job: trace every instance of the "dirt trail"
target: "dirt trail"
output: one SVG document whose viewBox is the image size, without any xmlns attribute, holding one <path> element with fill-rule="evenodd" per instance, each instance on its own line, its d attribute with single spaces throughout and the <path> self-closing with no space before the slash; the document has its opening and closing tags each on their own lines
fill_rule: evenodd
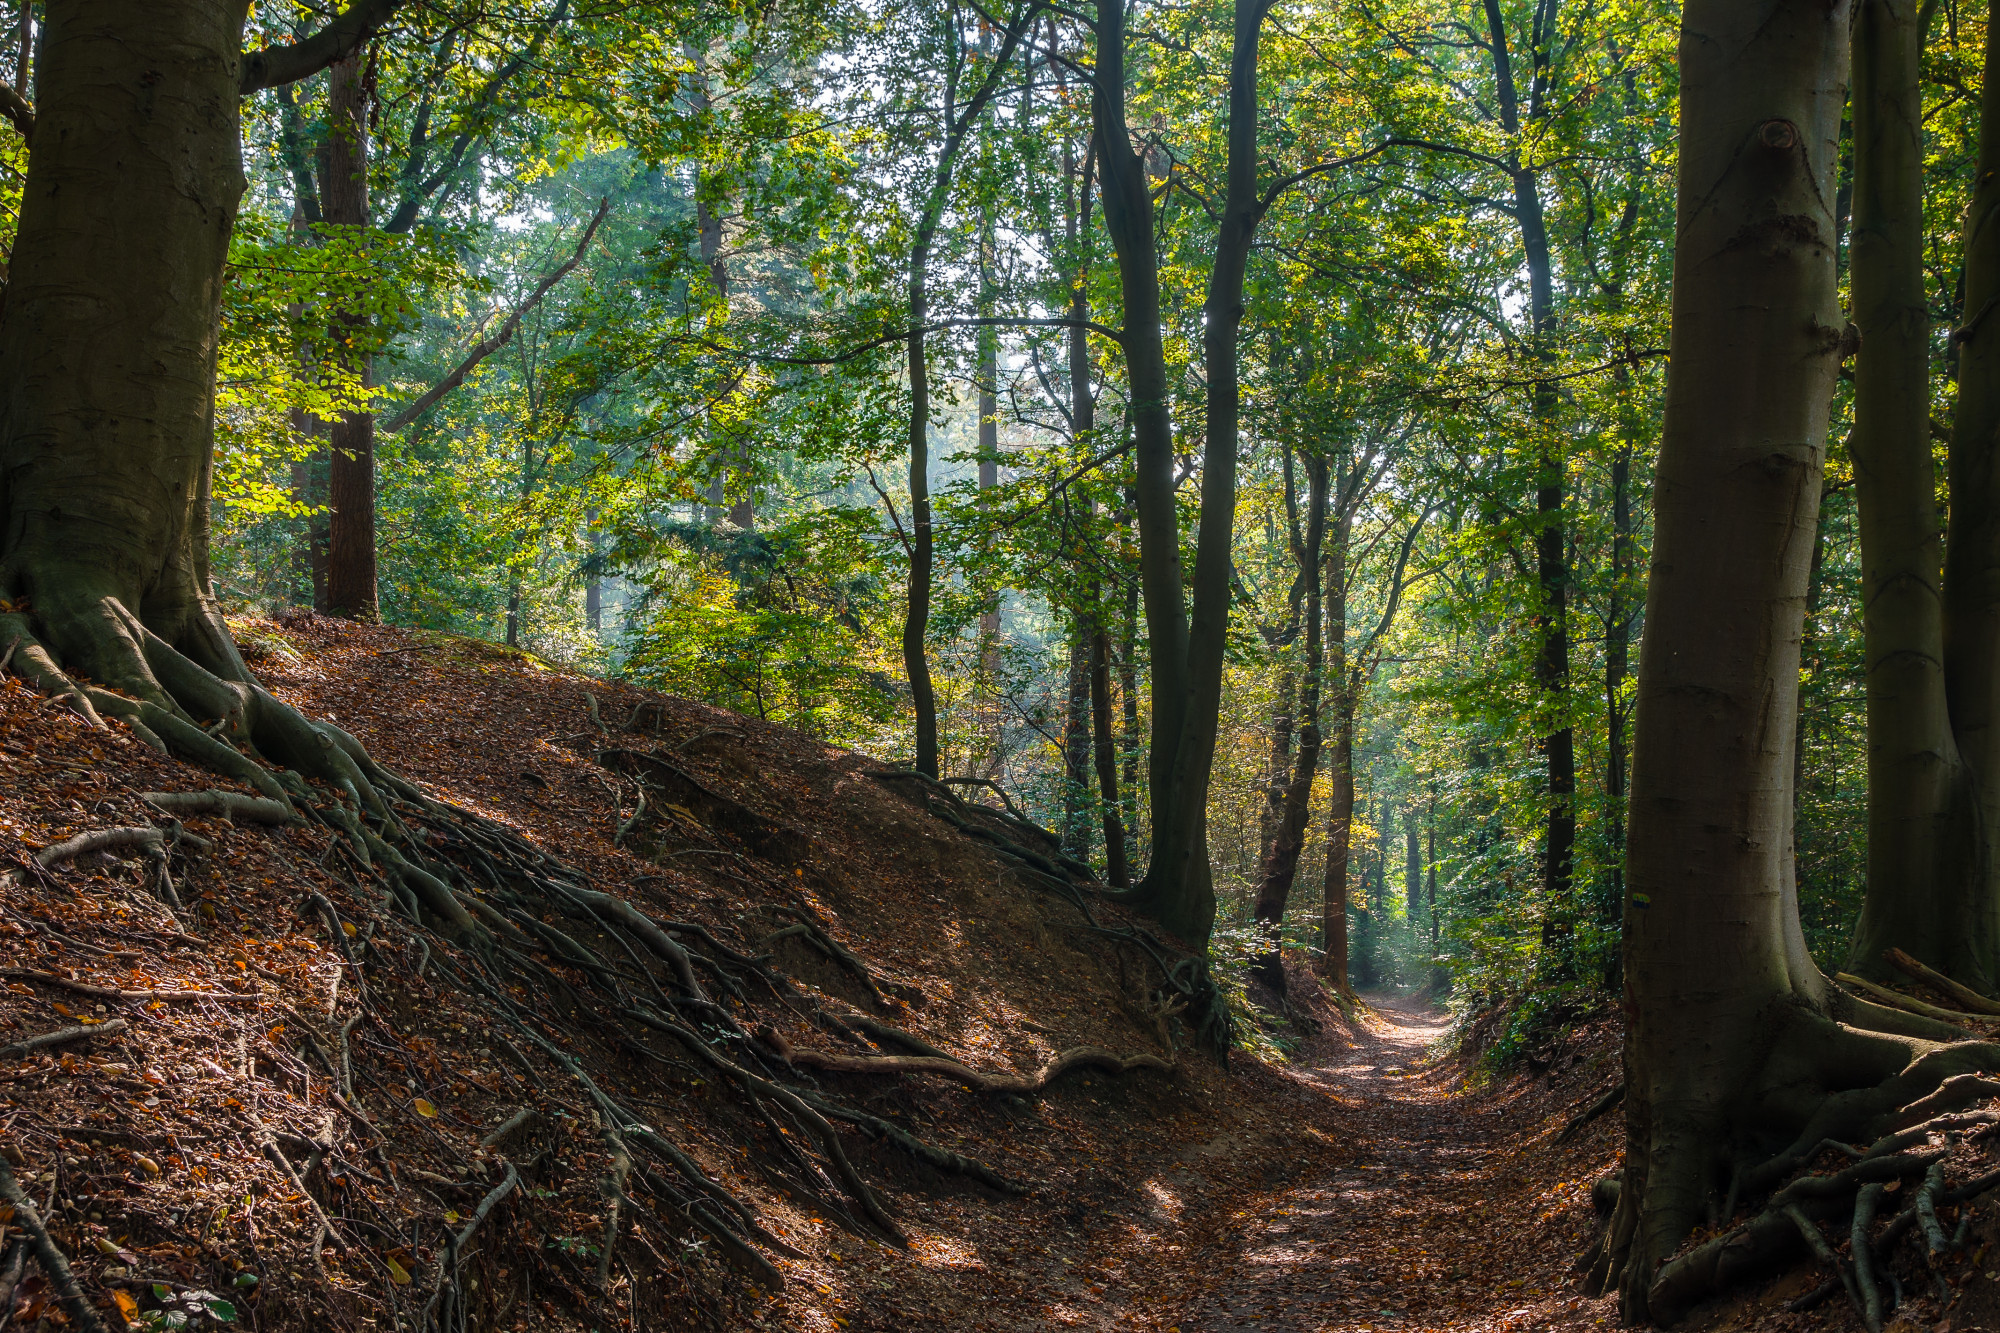
<svg viewBox="0 0 2000 1333">
<path fill-rule="evenodd" d="M 1240 1328 L 1290 1331 L 1581 1329 L 1616 1322 L 1614 1302 L 1581 1300 L 1566 1272 L 1588 1214 L 1578 1208 L 1580 1155 L 1548 1148 L 1539 1127 L 1550 1111 L 1548 1090 L 1533 1084 L 1512 1093 L 1468 1094 L 1460 1089 L 1462 1071 L 1430 1064 L 1427 1050 L 1443 1032 L 1447 1016 L 1437 1009 L 1384 994 L 1366 996 L 1376 1015 L 1358 1045 L 1324 1053 L 1298 1071 L 1304 1081 L 1324 1094 L 1322 1127 L 1352 1149 L 1341 1164 L 1307 1173 L 1287 1187 L 1241 1201 L 1234 1246 L 1213 1254 L 1210 1267 L 1220 1280 L 1177 1324 L 1182 1333 L 1211 1333 Z"/>
</svg>

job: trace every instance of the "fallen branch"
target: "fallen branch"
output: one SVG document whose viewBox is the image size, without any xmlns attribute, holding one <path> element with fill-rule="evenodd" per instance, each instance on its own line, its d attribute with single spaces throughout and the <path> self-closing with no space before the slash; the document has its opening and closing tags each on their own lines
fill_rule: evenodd
<svg viewBox="0 0 2000 1333">
<path fill-rule="evenodd" d="M 92 853 L 138 848 L 148 855 L 158 854 L 164 844 L 165 836 L 161 830 L 150 826 L 138 827 L 122 827 L 94 830 L 77 835 L 63 842 L 44 847 L 34 855 L 36 863 L 46 869 Z"/>
<path fill-rule="evenodd" d="M 125 990 L 75 981 L 53 974 L 25 968 L 0 967 L 0 976 L 39 982 L 93 998 L 123 1002 L 147 1002 L 151 1001 L 182 1002 L 208 1000 L 229 1003 L 258 1003 L 262 996 L 229 992 L 170 990 Z"/>
<path fill-rule="evenodd" d="M 56 1289 L 58 1302 L 73 1324 L 89 1333 L 108 1333 L 96 1310 L 83 1294 L 61 1250 L 55 1245 L 32 1202 L 21 1188 L 6 1160 L 0 1157 L 0 1197 L 13 1208 L 12 1224 L 21 1228 L 29 1237 L 41 1268 Z"/>
<path fill-rule="evenodd" d="M 1849 973 L 1836 973 L 1836 980 L 1852 989 L 1859 991 L 1867 998 L 1884 1005 L 1924 1017 L 1964 1027 L 1975 1021 L 1973 1015 L 1932 1005 L 1881 986 Z"/>
<path fill-rule="evenodd" d="M 1587 1107 L 1569 1120 L 1553 1141 L 1554 1145 L 1561 1146 L 1569 1142 L 1587 1125 L 1621 1103 L 1626 1095 L 1626 1084 L 1621 1080 L 1602 1094 Z"/>
<path fill-rule="evenodd" d="M 114 1019 L 103 1023 L 69 1027 L 34 1036 L 0 1048 L 0 1059 L 18 1058 L 39 1049 L 112 1035 L 126 1030 L 130 1026 L 125 1019 Z"/>
<path fill-rule="evenodd" d="M 1063 1075 L 1077 1069 L 1090 1068 L 1119 1075 L 1143 1068 L 1172 1074 L 1175 1064 L 1147 1052 L 1123 1057 L 1112 1051 L 1094 1046 L 1079 1046 L 1059 1054 L 1034 1076 L 983 1074 L 957 1060 L 932 1056 L 855 1056 L 797 1048 L 773 1029 L 761 1029 L 758 1035 L 785 1063 L 833 1072 L 876 1075 L 929 1074 L 950 1078 L 979 1093 L 1037 1095 Z"/>
<path fill-rule="evenodd" d="M 1912 978 L 1958 1004 L 1962 1008 L 1974 1013 L 1988 1015 L 2000 1015 L 2000 1003 L 1980 994 L 1930 967 L 1898 948 L 1891 948 L 1882 955 L 1886 961 Z"/>
<path fill-rule="evenodd" d="M 217 815 L 237 821 L 273 825 L 289 824 L 297 819 L 297 813 L 285 802 L 216 790 L 144 793 L 141 799 L 160 810 L 179 817 Z"/>
</svg>

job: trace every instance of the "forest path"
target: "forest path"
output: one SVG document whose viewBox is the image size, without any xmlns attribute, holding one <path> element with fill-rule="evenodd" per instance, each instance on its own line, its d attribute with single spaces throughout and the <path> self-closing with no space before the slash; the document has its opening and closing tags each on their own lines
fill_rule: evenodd
<svg viewBox="0 0 2000 1333">
<path fill-rule="evenodd" d="M 1215 1333 L 1242 1328 L 1305 1333 L 1582 1329 L 1615 1322 L 1613 1302 L 1581 1300 L 1569 1275 L 1570 1239 L 1545 1225 L 1555 1195 L 1573 1193 L 1576 1183 L 1548 1181 L 1547 1163 L 1526 1160 L 1522 1111 L 1505 1098 L 1466 1093 L 1460 1086 L 1462 1070 L 1430 1064 L 1428 1050 L 1444 1032 L 1448 1015 L 1420 1001 L 1378 992 L 1363 997 L 1374 1013 L 1359 1043 L 1299 1072 L 1327 1094 L 1321 1127 L 1352 1147 L 1342 1164 L 1239 1203 L 1242 1219 L 1233 1235 L 1234 1253 L 1214 1253 L 1210 1270 L 1224 1276 L 1177 1324 L 1180 1333 Z"/>
</svg>

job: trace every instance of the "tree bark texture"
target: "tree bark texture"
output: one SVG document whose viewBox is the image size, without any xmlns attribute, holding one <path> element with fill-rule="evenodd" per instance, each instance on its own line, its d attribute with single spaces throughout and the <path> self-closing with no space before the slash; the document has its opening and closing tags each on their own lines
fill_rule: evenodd
<svg viewBox="0 0 2000 1333">
<path fill-rule="evenodd" d="M 1078 860 L 1087 860 L 1091 841 L 1090 818 L 1092 739 L 1090 657 L 1090 631 L 1085 617 L 1074 613 L 1069 617 L 1065 721 L 1062 735 L 1064 772 L 1062 837 L 1065 851 Z"/>
<path fill-rule="evenodd" d="M 1973 987 L 1992 989 L 2000 934 L 2000 901 L 1980 871 L 1971 797 L 1959 757 L 1946 690 L 1941 548 L 1929 427 L 1929 322 L 1923 274 L 1921 44 L 1916 0 L 1857 0 L 1853 36 L 1853 196 L 1849 258 L 1852 315 L 1859 332 L 1851 443 L 1862 545 L 1868 748 L 1868 886 L 1853 948 L 1852 969 L 1866 974 L 1884 972 L 1883 951 L 1896 946 Z"/>
<path fill-rule="evenodd" d="M 999 76 L 1009 63 L 1035 11 L 1021 10 L 1005 32 L 997 55 L 988 66 L 973 97 L 950 118 L 914 230 L 909 269 L 907 359 L 910 395 L 909 445 L 910 557 L 902 651 L 914 708 L 915 768 L 931 777 L 940 777 L 936 701 L 926 650 L 935 550 L 928 472 L 930 400 L 925 329 L 929 318 L 928 266 L 961 150 L 966 138 L 999 87 Z"/>
<path fill-rule="evenodd" d="M 1256 920 L 1276 930 L 1281 929 L 1304 843 L 1322 744 L 1320 705 L 1325 646 L 1322 628 L 1325 572 L 1322 568 L 1330 489 L 1330 463 L 1324 456 L 1308 453 L 1303 461 L 1307 476 L 1307 508 L 1304 532 L 1295 536 L 1293 555 L 1304 583 L 1304 657 L 1297 694 L 1297 756 L 1288 775 L 1273 774 L 1279 785 L 1269 846 L 1260 870 L 1254 908 Z M 1283 993 L 1282 961 L 1275 949 L 1256 964 L 1268 985 Z"/>
<path fill-rule="evenodd" d="M 1815 0 L 1695 0 L 1685 9 L 1678 57 L 1683 76 L 1671 366 L 1655 494 L 1656 535 L 1638 687 L 1625 913 L 1627 1135 L 1623 1190 L 1589 1280 L 1620 1285 L 1626 1319 L 1671 1321 L 1700 1286 L 1699 1257 L 1664 1263 L 1737 1179 L 1748 1196 L 1768 1187 L 1772 1133 L 1864 1134 L 1870 1107 L 1908 1102 L 1912 1082 L 1992 1048 L 1936 1048 L 1859 1030 L 1914 1032 L 1909 1022 L 1834 995 L 1808 957 L 1798 919 L 1792 860 L 1792 780 L 1800 642 L 1833 382 L 1845 342 L 1836 291 L 1833 179 L 1847 68 L 1848 8 Z"/>
<path fill-rule="evenodd" d="M 1349 979 L 1348 884 L 1354 803 L 1353 756 L 1355 700 L 1359 674 L 1349 670 L 1346 649 L 1346 596 L 1351 518 L 1344 504 L 1335 514 L 1327 534 L 1327 550 L 1324 564 L 1325 636 L 1325 680 L 1331 685 L 1333 721 L 1328 749 L 1331 784 L 1328 817 L 1328 845 L 1324 878 L 1323 921 L 1324 964 L 1327 980 L 1344 993 L 1352 994 Z"/>
<path fill-rule="evenodd" d="M 38 79 L 38 127 L 0 325 L 0 493 L 7 522 L 0 550 L 0 588 L 33 602 L 48 647 L 74 670 L 110 684 L 148 675 L 142 642 L 128 625 L 107 634 L 102 609 L 108 601 L 132 609 L 166 641 L 191 649 L 204 666 L 242 673 L 210 593 L 207 549 L 217 328 L 229 237 L 245 182 L 238 148 L 238 53 L 244 2 L 168 3 L 131 2 L 57 7 L 48 15 Z"/>
<path fill-rule="evenodd" d="M 1564 506 L 1564 472 L 1555 382 L 1540 378 L 1531 389 L 1535 431 L 1536 571 L 1540 604 L 1535 677 L 1548 723 L 1542 739 L 1548 804 L 1543 840 L 1544 947 L 1566 932 L 1575 839 L 1575 765 L 1573 732 L 1567 720 L 1568 652 L 1567 621 L 1568 579 Z M 1528 277 L 1532 356 L 1538 367 L 1552 366 L 1555 323 L 1553 269 L 1537 167 L 1523 164 L 1518 143 L 1525 123 L 1505 23 L 1497 0 L 1483 0 L 1502 130 L 1517 143 L 1507 162 L 1515 197 L 1513 213 L 1520 233 Z M 1526 124 L 1542 120 L 1542 95 L 1554 32 L 1555 4 L 1537 5 L 1529 47 L 1530 75 Z"/>
<path fill-rule="evenodd" d="M 1249 251 L 1263 210 L 1257 191 L 1257 51 L 1268 0 L 1238 0 L 1233 9 L 1225 190 L 1205 307 L 1204 356 L 1208 393 L 1191 617 L 1182 633 L 1177 523 L 1163 358 L 1159 346 L 1159 287 L 1146 176 L 1124 126 L 1123 9 L 1099 3 L 1095 111 L 1107 228 L 1117 249 L 1126 297 L 1125 328 L 1140 512 L 1142 573 L 1153 652 L 1152 859 L 1134 899 L 1170 930 L 1193 943 L 1205 942 L 1213 926 L 1216 902 L 1205 834 L 1208 790 L 1218 728 L 1229 609 L 1240 403 L 1238 340 Z M 1162 647 L 1185 652 L 1177 668 L 1162 663 Z M 1149 398 L 1157 365 L 1159 397 L 1156 410 Z"/>
<path fill-rule="evenodd" d="M 110 0 L 93 6 L 55 5 L 44 30 L 37 119 L 0 331 L 0 594 L 33 608 L 0 613 L 0 639 L 16 644 L 13 669 L 99 725 L 101 712 L 124 718 L 143 741 L 182 754 L 282 800 L 287 789 L 236 747 L 330 780 L 362 777 L 344 742 L 262 691 L 246 671 L 211 591 L 207 551 L 217 327 L 229 239 L 244 184 L 238 115 L 244 0 Z"/>
<path fill-rule="evenodd" d="M 365 408 L 343 413 L 329 428 L 329 539 L 327 565 L 327 601 L 332 614 L 365 621 L 379 620 L 375 510 L 374 412 Z M 368 104 L 364 53 L 358 50 L 331 65 L 327 140 L 320 194 L 325 222 L 364 228 L 370 221 Z M 344 363 L 365 387 L 370 379 L 372 359 L 356 342 L 369 337 L 366 315 L 340 315 L 333 331 L 337 343 L 344 345 Z"/>
<path fill-rule="evenodd" d="M 1163 850 L 1172 858 L 1172 840 L 1161 838 L 1173 821 L 1171 800 L 1174 760 L 1187 703 L 1187 611 L 1181 557 L 1168 379 L 1161 333 L 1161 303 L 1153 201 L 1145 163 L 1133 148 L 1127 126 L 1125 8 L 1114 0 L 1099 0 L 1095 13 L 1096 77 L 1092 82 L 1094 138 L 1104 222 L 1116 256 L 1123 302 L 1123 345 L 1134 452 L 1133 496 L 1139 532 L 1141 585 L 1146 619 L 1151 714 L 1148 760 L 1151 859 L 1156 870 Z M 1148 883 L 1162 883 L 1149 868 Z"/>
</svg>

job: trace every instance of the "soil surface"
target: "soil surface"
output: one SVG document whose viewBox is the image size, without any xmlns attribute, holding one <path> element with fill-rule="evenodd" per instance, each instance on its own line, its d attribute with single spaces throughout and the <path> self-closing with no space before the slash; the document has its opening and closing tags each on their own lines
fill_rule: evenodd
<svg viewBox="0 0 2000 1333">
<path fill-rule="evenodd" d="M 611 1024 L 618 981 L 670 988 L 668 973 L 581 971 L 559 931 L 516 945 L 568 1011 L 543 1005 L 544 1042 L 523 1053 L 462 976 L 464 948 L 413 924 L 333 826 L 165 819 L 145 794 L 234 787 L 0 680 L 0 1148 L 108 1328 L 160 1327 L 176 1310 L 221 1329 L 220 1302 L 257 1333 L 381 1333 L 420 1324 L 456 1254 L 473 1328 L 562 1333 L 1141 1330 L 1574 1331 L 1617 1325 L 1613 1303 L 1580 1298 L 1570 1266 L 1594 1234 L 1591 1185 L 1617 1163 L 1623 1120 L 1615 1111 L 1555 1139 L 1619 1079 L 1616 1019 L 1589 1018 L 1504 1078 L 1472 1062 L 1502 1013 L 1448 1034 L 1445 1011 L 1418 997 L 1377 993 L 1345 1008 L 1298 958 L 1283 1002 L 1264 996 L 1265 1060 L 1237 1050 L 1224 1068 L 1162 1004 L 1171 942 L 1142 943 L 1094 888 L 1029 876 L 872 759 L 718 710 L 564 672 L 489 645 L 301 615 L 236 628 L 274 693 L 355 733 L 380 761 L 707 948 L 764 969 L 731 992 L 736 1058 L 858 1117 L 815 1137 L 737 1095 L 679 1046 Z M 612 1157 L 583 1088 L 613 1089 L 758 1222 L 767 1282 L 690 1226 L 661 1148 L 615 1217 L 605 1202 Z M 1899 1333 L 2000 1327 L 2000 1208 L 1975 1204 L 1970 1243 L 1931 1274 L 1905 1246 Z M 898 1046 L 868 1039 L 864 1018 L 991 1074 L 1032 1076 L 1078 1046 L 1152 1058 L 1120 1075 L 1080 1066 L 1024 1098 L 870 1064 Z M 1691 1333 L 1859 1327 L 1842 1302 L 1783 1313 L 1820 1275 L 1800 1264 L 1692 1316 Z M 54 1293 L 0 1213 L 0 1326 L 54 1331 Z M 42 860 L 81 832 L 171 833 L 168 861 L 127 851 Z M 1024 1185 L 1019 1195 L 911 1155 L 885 1133 L 893 1127 Z M 828 1173 L 833 1134 L 905 1242 L 855 1216 L 856 1188 Z M 783 1050 L 862 1060 L 841 1072 L 793 1063 Z M 614 947 L 601 928 L 564 916 L 560 924 L 595 949 Z M 1963 1173 L 1990 1169 L 1991 1141 L 1963 1146 Z M 1002 811 L 965 812 L 1004 832 Z"/>
<path fill-rule="evenodd" d="M 1321 1050 L 1297 1071 L 1301 1081 L 1318 1091 L 1326 1128 L 1352 1148 L 1343 1163 L 1285 1188 L 1242 1200 L 1242 1228 L 1209 1265 L 1227 1278 L 1201 1297 L 1178 1326 L 1185 1333 L 1215 1333 L 1229 1329 L 1301 1330 L 1585 1328 L 1616 1321 L 1614 1301 L 1582 1301 L 1562 1271 L 1577 1216 L 1574 1181 L 1539 1179 L 1556 1160 L 1532 1147 L 1544 1101 L 1524 1086 L 1485 1096 L 1463 1090 L 1463 1069 L 1436 1059 L 1449 1019 L 1444 1011 L 1419 999 L 1376 993 L 1363 996 L 1373 1012 L 1347 1050 Z M 1546 1195 L 1561 1193 L 1552 1215 Z"/>
</svg>

